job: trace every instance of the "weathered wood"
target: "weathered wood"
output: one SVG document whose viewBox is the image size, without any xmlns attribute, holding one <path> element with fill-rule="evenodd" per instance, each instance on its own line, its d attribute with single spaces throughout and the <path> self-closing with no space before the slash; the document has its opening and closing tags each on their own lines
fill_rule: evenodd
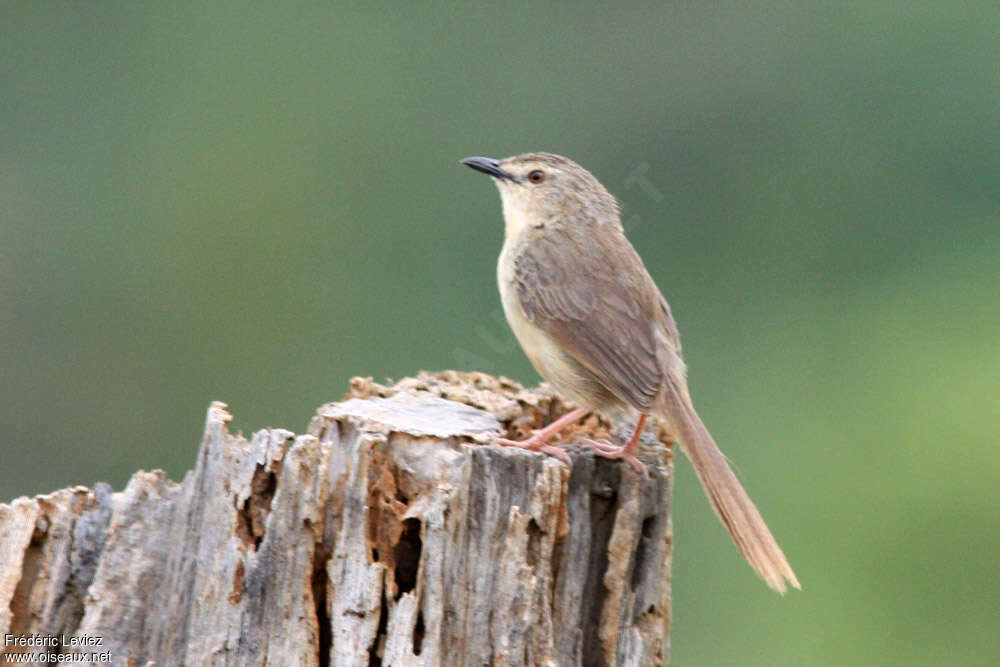
<svg viewBox="0 0 1000 667">
<path fill-rule="evenodd" d="M 248 439 L 227 432 L 225 404 L 212 404 L 196 466 L 179 485 L 159 471 L 136 473 L 123 492 L 113 493 L 107 485 L 77 487 L 0 506 L 0 635 L 5 653 L 107 651 L 113 664 L 202 665 L 494 665 L 663 664 L 668 654 L 671 530 L 669 512 L 672 450 L 649 438 L 642 457 L 651 465 L 652 480 L 645 483 L 626 466 L 596 458 L 581 448 L 569 446 L 573 470 L 551 457 L 488 444 L 500 434 L 521 435 L 567 410 L 546 389 L 526 390 L 509 380 L 447 372 L 407 379 L 389 387 L 355 378 L 348 400 L 321 406 L 305 435 L 267 428 Z M 592 418 L 562 439 L 607 435 L 608 425 Z M 40 648 L 22 645 L 31 638 L 56 644 Z"/>
</svg>

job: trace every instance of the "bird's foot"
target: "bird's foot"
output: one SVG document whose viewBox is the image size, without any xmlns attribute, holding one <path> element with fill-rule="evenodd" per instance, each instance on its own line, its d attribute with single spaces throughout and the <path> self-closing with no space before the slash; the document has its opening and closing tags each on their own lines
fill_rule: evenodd
<svg viewBox="0 0 1000 667">
<path fill-rule="evenodd" d="M 638 448 L 637 443 L 633 444 L 632 441 L 622 446 L 615 445 L 606 440 L 599 440 L 585 439 L 580 442 L 593 450 L 595 455 L 604 458 L 621 460 L 627 463 L 641 475 L 645 480 L 649 480 L 649 474 L 645 465 L 637 458 L 635 454 Z"/>
<path fill-rule="evenodd" d="M 568 466 L 572 467 L 571 459 L 565 451 L 560 448 L 548 444 L 555 435 L 563 428 L 578 421 L 588 413 L 587 408 L 578 408 L 566 414 L 542 429 L 535 430 L 532 436 L 524 440 L 517 441 L 504 438 L 500 438 L 496 441 L 502 446 L 510 446 L 544 453 L 558 458 Z"/>
<path fill-rule="evenodd" d="M 502 446 L 514 447 L 541 452 L 558 458 L 569 467 L 573 466 L 570 458 L 564 450 L 558 447 L 548 444 L 549 438 L 545 436 L 542 431 L 537 431 L 527 439 L 519 441 L 503 438 L 499 438 L 496 443 Z"/>
</svg>

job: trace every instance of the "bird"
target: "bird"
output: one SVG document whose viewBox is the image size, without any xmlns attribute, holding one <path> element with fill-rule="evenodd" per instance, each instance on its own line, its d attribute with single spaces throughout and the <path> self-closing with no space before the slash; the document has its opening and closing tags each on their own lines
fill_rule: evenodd
<svg viewBox="0 0 1000 667">
<path fill-rule="evenodd" d="M 695 409 L 688 388 L 679 333 L 669 305 L 624 232 L 618 202 L 590 172 L 568 158 L 551 153 L 533 152 L 500 159 L 476 156 L 461 159 L 462 164 L 490 176 L 500 192 L 504 222 L 504 241 L 497 265 L 497 279 L 505 317 L 533 367 L 563 396 L 579 406 L 522 441 L 499 438 L 499 444 L 543 452 L 571 464 L 565 451 L 551 443 L 559 431 L 593 412 L 610 416 L 632 408 L 639 416 L 632 436 L 621 446 L 604 440 L 584 440 L 597 456 L 624 461 L 642 475 L 648 475 L 638 456 L 640 434 L 650 414 L 665 421 L 696 472 L 713 509 L 746 560 L 767 585 L 783 595 L 789 585 L 801 590 L 801 585 L 776 540 Z"/>
</svg>

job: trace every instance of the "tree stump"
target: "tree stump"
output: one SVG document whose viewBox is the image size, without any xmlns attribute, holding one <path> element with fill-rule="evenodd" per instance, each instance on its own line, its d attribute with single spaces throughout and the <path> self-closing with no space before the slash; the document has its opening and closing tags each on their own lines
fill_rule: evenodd
<svg viewBox="0 0 1000 667">
<path fill-rule="evenodd" d="M 573 469 L 548 456 L 489 444 L 498 436 L 521 437 L 569 410 L 544 387 L 529 391 L 508 379 L 450 372 L 412 377 L 389 387 L 356 377 L 346 400 L 321 406 L 304 436 L 281 429 L 263 429 L 249 439 L 228 433 L 226 404 L 212 403 L 195 468 L 178 485 L 159 471 L 135 473 L 123 492 L 115 493 L 105 484 L 67 489 L 0 507 L 0 652 L 58 655 L 80 664 L 179 665 L 656 665 L 667 660 L 670 592 L 672 450 L 666 433 L 645 436 L 643 455 L 652 476 L 647 483 L 621 463 L 597 459 L 584 448 L 569 446 Z M 560 442 L 627 433 L 593 417 L 560 435 Z"/>
</svg>

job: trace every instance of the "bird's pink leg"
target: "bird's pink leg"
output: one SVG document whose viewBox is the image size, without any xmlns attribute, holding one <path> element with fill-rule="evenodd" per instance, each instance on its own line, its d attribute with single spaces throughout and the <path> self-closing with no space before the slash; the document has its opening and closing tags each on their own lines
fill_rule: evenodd
<svg viewBox="0 0 1000 667">
<path fill-rule="evenodd" d="M 577 408 L 556 420 L 544 428 L 535 430 L 529 438 L 519 441 L 502 438 L 497 440 L 498 444 L 505 446 L 517 447 L 545 453 L 558 458 L 571 467 L 571 460 L 564 450 L 548 444 L 551 439 L 562 429 L 578 421 L 591 411 L 585 408 Z"/>
<path fill-rule="evenodd" d="M 596 440 L 586 439 L 581 442 L 586 445 L 590 446 L 597 456 L 610 459 L 619 459 L 628 463 L 647 480 L 649 475 L 644 464 L 639 461 L 636 455 L 638 453 L 640 436 L 647 418 L 647 414 L 641 414 L 637 423 L 634 433 L 624 446 L 617 446 L 605 440 Z"/>
</svg>

